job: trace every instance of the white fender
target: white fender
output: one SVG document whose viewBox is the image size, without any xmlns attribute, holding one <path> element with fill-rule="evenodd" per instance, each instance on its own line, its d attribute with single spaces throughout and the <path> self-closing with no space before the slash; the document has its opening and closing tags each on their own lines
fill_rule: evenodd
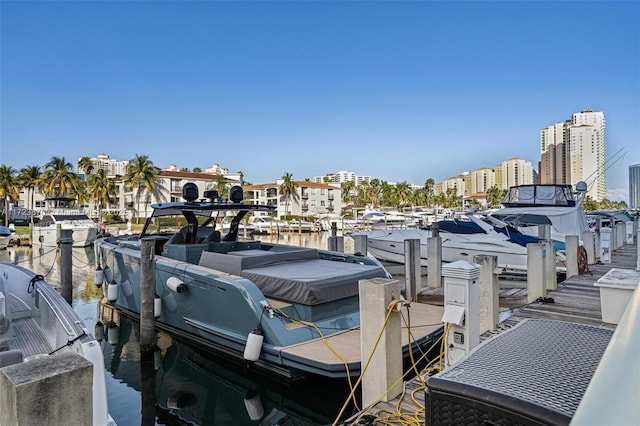
<svg viewBox="0 0 640 426">
<path fill-rule="evenodd" d="M 260 420 L 264 415 L 264 408 L 259 395 L 256 391 L 252 390 L 247 392 L 244 398 L 244 402 L 246 410 L 249 416 L 250 420 L 255 421 Z"/>
<path fill-rule="evenodd" d="M 244 359 L 249 362 L 253 362 L 258 361 L 261 350 L 264 337 L 261 332 L 259 327 L 250 332 L 248 336 L 246 345 L 244 351 Z"/>
<path fill-rule="evenodd" d="M 162 300 L 157 294 L 154 299 L 154 317 L 157 318 L 161 316 L 162 312 Z"/>
<path fill-rule="evenodd" d="M 99 288 L 102 286 L 104 278 L 104 273 L 103 269 L 99 266 L 95 269 L 94 276 L 94 284 Z"/>
<path fill-rule="evenodd" d="M 104 328 L 104 324 L 100 321 L 97 321 L 95 325 L 94 331 L 94 335 L 97 341 L 100 342 L 104 339 L 105 332 Z"/>
<path fill-rule="evenodd" d="M 115 345 L 118 344 L 119 340 L 119 335 L 120 331 L 118 326 L 114 323 L 111 323 L 108 328 L 107 334 L 108 336 L 108 341 L 111 345 Z"/>
<path fill-rule="evenodd" d="M 110 281 L 107 288 L 107 297 L 109 301 L 114 302 L 117 300 L 118 296 L 119 289 L 119 285 L 117 281 L 115 279 L 111 281 Z"/>
<path fill-rule="evenodd" d="M 103 268 L 104 280 L 105 281 L 108 283 L 112 281 L 113 279 L 113 272 L 109 266 L 108 265 Z"/>
<path fill-rule="evenodd" d="M 173 291 L 177 293 L 182 293 L 186 291 L 188 287 L 186 285 L 183 281 L 176 277 L 169 277 L 166 282 L 167 286 Z"/>
</svg>

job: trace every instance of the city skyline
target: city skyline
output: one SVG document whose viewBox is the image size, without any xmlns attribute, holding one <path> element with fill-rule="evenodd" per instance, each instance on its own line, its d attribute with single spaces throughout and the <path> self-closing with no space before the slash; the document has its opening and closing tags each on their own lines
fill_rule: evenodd
<svg viewBox="0 0 640 426">
<path fill-rule="evenodd" d="M 160 2 L 1 2 L 0 18 L 2 26 L 0 163 L 19 169 L 28 165 L 44 165 L 54 154 L 73 162 L 86 153 L 108 152 L 113 158 L 124 159 L 147 154 L 157 167 L 208 167 L 214 162 L 244 173 L 248 182 L 268 182 L 289 172 L 298 180 L 347 169 L 388 181 L 421 184 L 429 177 L 439 182 L 464 171 L 493 166 L 514 156 L 531 162 L 537 171 L 540 158 L 540 130 L 585 109 L 604 111 L 607 117 L 607 155 L 624 152 L 607 171 L 607 199 L 628 201 L 628 165 L 640 163 L 638 150 L 640 105 L 639 5 L 634 2 Z"/>
</svg>

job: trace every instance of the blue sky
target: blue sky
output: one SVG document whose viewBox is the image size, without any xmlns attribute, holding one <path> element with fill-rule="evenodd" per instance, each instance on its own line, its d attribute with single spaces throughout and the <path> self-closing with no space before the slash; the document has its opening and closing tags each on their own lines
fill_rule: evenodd
<svg viewBox="0 0 640 426">
<path fill-rule="evenodd" d="M 208 167 L 215 163 L 234 171 L 242 171 L 251 183 L 271 182 L 289 172 L 296 180 L 344 170 L 389 181 L 422 184 L 427 178 L 442 179 L 518 156 L 532 162 L 537 170 L 540 129 L 587 108 L 606 112 L 608 157 L 620 153 L 607 172 L 608 198 L 628 200 L 628 165 L 640 163 L 640 2 L 596 1 L 480 1 L 476 2 L 448 1 L 9 1 L 0 2 L 0 163 L 19 169 L 28 165 L 44 165 L 53 156 L 63 156 L 74 164 L 80 156 L 104 153 L 120 161 L 147 154 L 157 167 Z"/>
</svg>

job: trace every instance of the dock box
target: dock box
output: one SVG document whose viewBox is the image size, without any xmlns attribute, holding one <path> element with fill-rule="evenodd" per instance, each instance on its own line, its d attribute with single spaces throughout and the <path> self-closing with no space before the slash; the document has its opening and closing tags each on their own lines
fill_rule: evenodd
<svg viewBox="0 0 640 426">
<path fill-rule="evenodd" d="M 640 271 L 616 268 L 612 268 L 593 285 L 600 288 L 600 295 L 602 315 L 603 322 L 614 324 L 618 324 L 630 300 L 640 281 Z"/>
<path fill-rule="evenodd" d="M 475 348 L 458 363 L 427 379 L 427 388 L 425 392 L 426 424 L 430 426 L 439 425 L 505 425 L 568 425 L 575 412 L 613 334 L 613 330 L 573 323 L 553 320 L 525 319 L 512 328 L 485 341 Z"/>
</svg>

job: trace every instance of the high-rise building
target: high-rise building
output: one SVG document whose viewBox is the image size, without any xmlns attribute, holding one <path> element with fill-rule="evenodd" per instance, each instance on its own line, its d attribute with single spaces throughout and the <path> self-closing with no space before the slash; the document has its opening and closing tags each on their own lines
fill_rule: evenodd
<svg viewBox="0 0 640 426">
<path fill-rule="evenodd" d="M 129 160 L 118 161 L 109 157 L 106 153 L 101 153 L 96 157 L 91 159 L 93 166 L 94 170 L 104 169 L 109 177 L 122 176 L 126 174 L 127 167 L 129 164 Z M 80 172 L 78 164 L 75 169 Z"/>
<path fill-rule="evenodd" d="M 588 195 L 599 201 L 605 197 L 606 193 L 605 152 L 606 142 L 605 132 L 606 126 L 603 111 L 584 110 L 571 116 L 571 120 L 543 128 L 540 132 L 541 159 L 540 164 L 540 182 L 544 184 L 570 184 L 575 186 L 578 181 L 586 181 L 588 188 Z"/>
<path fill-rule="evenodd" d="M 511 158 L 494 167 L 494 184 L 500 189 L 508 189 L 512 186 L 529 184 L 533 184 L 533 166 L 530 162 L 520 158 Z"/>
<path fill-rule="evenodd" d="M 640 164 L 629 165 L 629 208 L 636 209 L 640 209 Z"/>
</svg>

